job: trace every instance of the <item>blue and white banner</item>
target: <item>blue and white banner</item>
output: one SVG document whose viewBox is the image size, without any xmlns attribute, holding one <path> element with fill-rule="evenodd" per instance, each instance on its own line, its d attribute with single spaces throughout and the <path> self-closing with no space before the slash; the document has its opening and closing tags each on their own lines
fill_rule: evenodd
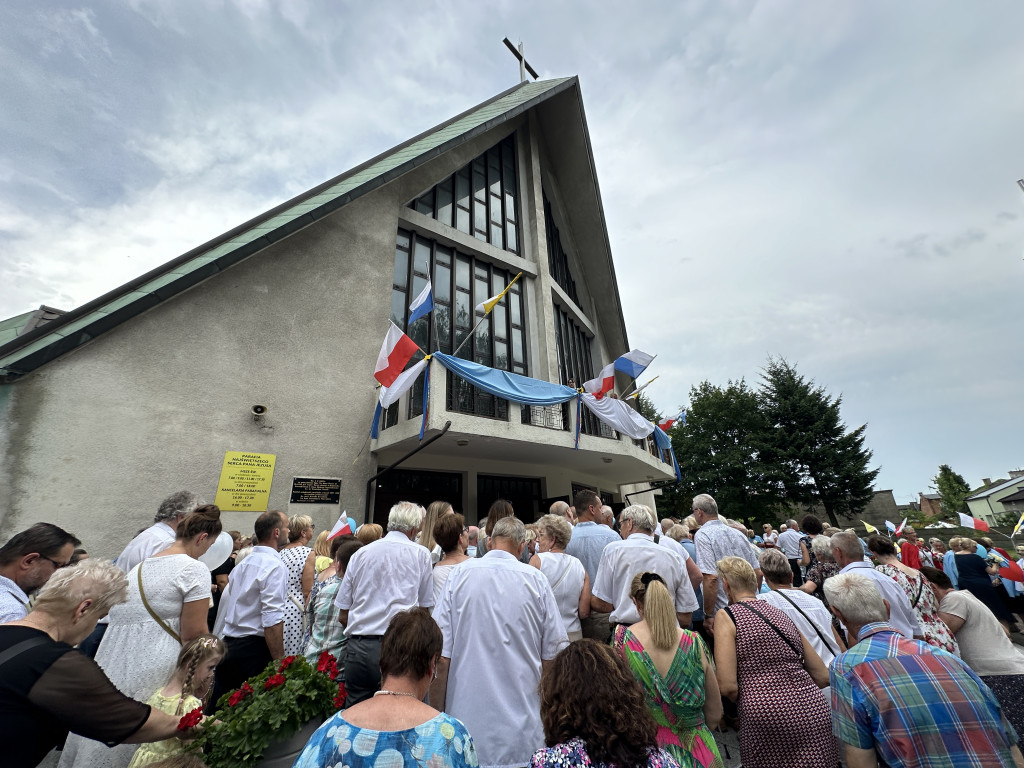
<svg viewBox="0 0 1024 768">
<path fill-rule="evenodd" d="M 427 315 L 433 310 L 434 306 L 432 296 L 432 286 L 429 279 L 425 286 L 418 296 L 412 301 L 409 307 L 409 315 L 408 324 L 409 326 L 418 319 Z"/>
</svg>

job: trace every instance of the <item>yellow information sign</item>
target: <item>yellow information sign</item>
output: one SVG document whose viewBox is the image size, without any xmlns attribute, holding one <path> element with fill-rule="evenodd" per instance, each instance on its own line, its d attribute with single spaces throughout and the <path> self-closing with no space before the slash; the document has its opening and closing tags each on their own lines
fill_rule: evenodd
<svg viewBox="0 0 1024 768">
<path fill-rule="evenodd" d="M 267 510 L 276 457 L 272 454 L 247 453 L 226 451 L 215 500 L 215 504 L 223 510 L 263 512 Z"/>
</svg>

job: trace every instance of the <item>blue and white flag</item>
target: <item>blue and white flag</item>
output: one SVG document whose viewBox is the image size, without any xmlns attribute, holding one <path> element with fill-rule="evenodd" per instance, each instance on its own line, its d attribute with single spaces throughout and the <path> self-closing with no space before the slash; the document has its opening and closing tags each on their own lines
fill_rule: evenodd
<svg viewBox="0 0 1024 768">
<path fill-rule="evenodd" d="M 897 529 L 896 525 L 887 519 L 885 522 L 886 529 L 890 532 L 895 533 Z"/>
<path fill-rule="evenodd" d="M 654 359 L 655 357 L 637 349 L 633 349 L 615 360 L 614 365 L 615 370 L 622 372 L 629 376 L 630 378 L 635 379 L 641 375 Z"/>
<path fill-rule="evenodd" d="M 427 315 L 433 310 L 434 306 L 432 295 L 432 286 L 430 281 L 428 280 L 425 286 L 418 296 L 413 300 L 409 307 L 409 313 L 408 325 L 410 325 L 418 319 Z"/>
</svg>

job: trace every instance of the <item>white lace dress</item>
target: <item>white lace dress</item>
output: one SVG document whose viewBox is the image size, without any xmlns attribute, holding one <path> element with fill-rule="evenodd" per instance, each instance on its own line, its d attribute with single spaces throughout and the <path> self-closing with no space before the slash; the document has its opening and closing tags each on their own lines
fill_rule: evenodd
<svg viewBox="0 0 1024 768">
<path fill-rule="evenodd" d="M 305 612 L 305 602 L 302 590 L 302 575 L 305 563 L 312 550 L 305 546 L 296 546 L 281 550 L 280 555 L 289 571 L 287 596 L 285 608 L 284 647 L 285 655 L 294 655 L 301 654 L 303 649 L 303 616 Z"/>
<path fill-rule="evenodd" d="M 109 627 L 97 651 L 96 661 L 121 692 L 139 701 L 146 702 L 158 690 L 166 685 L 173 671 L 181 645 L 159 625 L 143 605 L 138 586 L 139 569 L 141 568 L 144 590 L 150 606 L 173 631 L 180 634 L 180 619 L 183 603 L 211 599 L 211 573 L 205 565 L 184 554 L 149 558 L 128 573 L 128 602 L 111 608 Z M 71 733 L 59 761 L 60 768 L 126 768 L 138 745 L 120 745 L 110 749 L 101 743 Z"/>
</svg>

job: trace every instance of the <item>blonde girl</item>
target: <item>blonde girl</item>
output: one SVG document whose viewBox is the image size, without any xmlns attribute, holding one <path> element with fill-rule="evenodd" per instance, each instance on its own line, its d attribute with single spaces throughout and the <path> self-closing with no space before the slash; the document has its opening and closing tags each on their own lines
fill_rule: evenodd
<svg viewBox="0 0 1024 768">
<path fill-rule="evenodd" d="M 152 707 L 176 717 L 180 717 L 204 705 L 212 686 L 215 668 L 225 656 L 226 647 L 215 635 L 203 634 L 187 642 L 180 651 L 174 672 L 166 685 L 151 696 L 147 703 Z M 136 752 L 128 768 L 140 768 L 183 753 L 183 744 L 178 738 L 173 738 L 162 741 L 142 744 Z"/>
</svg>

